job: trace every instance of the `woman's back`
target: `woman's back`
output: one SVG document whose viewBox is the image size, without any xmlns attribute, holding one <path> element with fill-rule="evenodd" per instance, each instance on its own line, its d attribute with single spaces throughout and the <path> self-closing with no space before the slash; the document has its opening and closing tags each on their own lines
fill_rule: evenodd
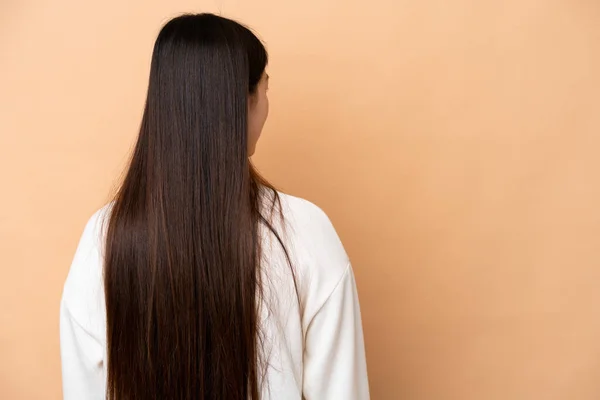
<svg viewBox="0 0 600 400">
<path fill-rule="evenodd" d="M 327 217 L 311 203 L 277 193 L 255 170 L 250 160 L 268 114 L 268 55 L 262 42 L 247 28 L 234 21 L 209 13 L 176 17 L 160 30 L 153 51 L 147 97 L 137 142 L 125 177 L 113 202 L 94 216 L 86 228 L 65 287 L 62 306 L 61 333 L 65 395 L 67 399 L 105 398 L 111 400 L 239 400 L 266 398 L 352 399 L 368 397 L 362 333 L 354 283 L 347 257 Z"/>
<path fill-rule="evenodd" d="M 358 299 L 351 266 L 338 236 L 326 215 L 312 203 L 295 197 L 279 194 L 285 224 L 278 218 L 274 224 L 288 251 L 294 268 L 292 272 L 282 249 L 275 236 L 267 230 L 262 231 L 264 300 L 261 304 L 261 345 L 267 367 L 265 377 L 261 384 L 261 399 L 369 399 L 365 357 Z M 63 363 L 64 399 L 104 399 L 106 395 L 106 324 L 102 266 L 104 233 L 111 206 L 107 206 L 92 217 L 86 227 L 78 247 L 64 290 L 61 306 L 61 348 Z"/>
</svg>

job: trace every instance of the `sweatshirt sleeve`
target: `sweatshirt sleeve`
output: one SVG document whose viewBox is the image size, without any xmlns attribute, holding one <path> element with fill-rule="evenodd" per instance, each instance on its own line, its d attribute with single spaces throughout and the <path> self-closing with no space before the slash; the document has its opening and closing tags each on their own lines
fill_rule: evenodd
<svg viewBox="0 0 600 400">
<path fill-rule="evenodd" d="M 104 209 L 90 219 L 81 237 L 63 289 L 63 293 L 60 305 L 60 341 L 62 372 L 63 396 L 64 400 L 105 400 L 105 394 L 105 315 L 102 276 L 101 237 Z"/>
<path fill-rule="evenodd" d="M 62 302 L 60 314 L 60 334 L 63 388 L 63 399 L 68 400 L 103 400 L 105 396 L 105 379 L 103 367 L 103 346 L 79 325 L 70 314 L 66 306 Z"/>
<path fill-rule="evenodd" d="M 349 264 L 341 279 L 327 300 L 313 318 L 308 326 L 305 345 L 304 362 L 303 395 L 306 400 L 325 399 L 365 400 L 369 399 L 369 392 L 365 353 L 360 311 L 356 286 L 351 266 Z"/>
</svg>

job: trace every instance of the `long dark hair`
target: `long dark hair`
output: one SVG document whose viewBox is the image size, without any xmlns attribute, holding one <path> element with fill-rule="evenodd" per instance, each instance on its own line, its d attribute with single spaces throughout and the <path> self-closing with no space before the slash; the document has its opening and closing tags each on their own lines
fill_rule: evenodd
<svg viewBox="0 0 600 400">
<path fill-rule="evenodd" d="M 114 202 L 108 223 L 104 274 L 107 318 L 107 397 L 112 400 L 153 399 L 255 399 L 259 398 L 261 370 L 260 363 L 258 294 L 261 290 L 259 228 L 264 224 L 278 237 L 263 204 L 265 197 L 272 200 L 272 208 L 279 202 L 276 191 L 255 172 L 248 158 L 248 98 L 254 93 L 267 65 L 267 53 L 262 43 L 250 30 L 233 21 L 210 14 L 179 16 L 166 24 L 158 35 L 153 52 L 147 98 L 139 135 L 128 171 Z"/>
</svg>

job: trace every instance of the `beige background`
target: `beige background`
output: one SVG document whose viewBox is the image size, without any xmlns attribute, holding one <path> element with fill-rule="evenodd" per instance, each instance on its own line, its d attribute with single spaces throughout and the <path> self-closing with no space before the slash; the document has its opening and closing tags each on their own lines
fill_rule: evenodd
<svg viewBox="0 0 600 400">
<path fill-rule="evenodd" d="M 85 220 L 107 200 L 137 131 L 144 98 L 152 43 L 161 23 L 178 12 L 196 10 L 220 11 L 252 25 L 267 42 L 271 56 L 271 116 L 255 159 L 266 175 L 288 192 L 313 200 L 330 214 L 355 265 L 362 305 L 373 399 L 543 400 L 558 399 L 581 400 L 600 398 L 600 163 L 600 3 L 592 0 L 396 0 L 362 1 L 340 0 L 105 1 L 55 0 L 0 0 L 0 181 L 2 188 L 0 215 L 0 399 L 57 399 L 61 397 L 58 337 L 58 307 L 62 285 Z"/>
</svg>

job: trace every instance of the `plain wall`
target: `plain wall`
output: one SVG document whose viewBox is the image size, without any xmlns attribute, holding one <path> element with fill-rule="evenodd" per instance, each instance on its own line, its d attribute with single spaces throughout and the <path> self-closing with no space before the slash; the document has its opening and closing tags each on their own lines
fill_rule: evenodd
<svg viewBox="0 0 600 400">
<path fill-rule="evenodd" d="M 61 393 L 58 336 L 58 309 L 63 283 L 87 217 L 105 203 L 122 169 L 138 129 L 145 94 L 152 44 L 162 22 L 182 11 L 216 11 L 250 24 L 267 42 L 271 57 L 271 114 L 255 160 L 262 171 L 285 191 L 313 200 L 331 216 L 354 264 L 362 307 L 373 399 L 460 400 L 599 399 L 600 391 L 600 129 L 600 4 L 590 0 L 405 0 L 353 1 L 349 0 L 149 1 L 2 0 L 0 7 L 0 263 L 0 399 L 60 399 Z"/>
</svg>

